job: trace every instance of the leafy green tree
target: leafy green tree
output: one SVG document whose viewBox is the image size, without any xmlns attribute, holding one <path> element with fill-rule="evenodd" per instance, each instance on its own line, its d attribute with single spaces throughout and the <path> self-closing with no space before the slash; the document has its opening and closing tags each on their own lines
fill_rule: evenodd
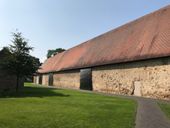
<svg viewBox="0 0 170 128">
<path fill-rule="evenodd" d="M 5 58 L 1 64 L 1 66 L 4 70 L 13 75 L 15 75 L 17 80 L 16 91 L 19 89 L 19 85 L 21 80 L 23 80 L 23 78 L 31 75 L 36 72 L 40 65 L 39 59 L 30 55 L 30 51 L 33 50 L 33 47 L 28 46 L 28 41 L 24 38 L 22 37 L 22 33 L 18 32 L 14 33 L 13 32 L 12 46 L 11 44 L 8 48 L 4 49 L 6 48 L 3 49 L 6 50 L 6 53 L 9 52 L 7 56 Z"/>
<path fill-rule="evenodd" d="M 66 50 L 62 48 L 56 48 L 58 49 L 48 50 L 47 54 L 47 58 L 49 58 L 53 55 L 55 55 L 64 51 Z"/>
</svg>

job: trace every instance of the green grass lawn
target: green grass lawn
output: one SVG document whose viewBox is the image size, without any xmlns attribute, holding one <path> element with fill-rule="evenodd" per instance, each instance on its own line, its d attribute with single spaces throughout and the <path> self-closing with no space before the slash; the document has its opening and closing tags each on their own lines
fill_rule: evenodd
<svg viewBox="0 0 170 128">
<path fill-rule="evenodd" d="M 170 119 L 170 104 L 167 104 L 161 103 L 159 104 L 161 108 Z"/>
<path fill-rule="evenodd" d="M 97 94 L 83 92 L 71 90 L 59 89 L 54 89 L 39 87 L 35 86 L 35 87 L 26 84 L 26 87 L 21 91 L 17 93 L 13 92 L 6 94 L 1 94 L 0 103 L 0 128 L 133 128 L 135 119 L 136 109 L 136 102 L 131 100 L 124 99 L 106 96 L 101 95 Z"/>
</svg>

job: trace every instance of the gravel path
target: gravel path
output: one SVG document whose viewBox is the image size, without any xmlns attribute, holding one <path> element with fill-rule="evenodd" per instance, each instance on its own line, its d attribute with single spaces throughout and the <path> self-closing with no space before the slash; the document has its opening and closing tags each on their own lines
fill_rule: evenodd
<svg viewBox="0 0 170 128">
<path fill-rule="evenodd" d="M 170 121 L 165 115 L 160 108 L 155 100 L 148 99 L 144 98 L 137 98 L 138 104 L 138 106 L 136 118 L 136 127 L 134 128 L 170 128 Z"/>
</svg>

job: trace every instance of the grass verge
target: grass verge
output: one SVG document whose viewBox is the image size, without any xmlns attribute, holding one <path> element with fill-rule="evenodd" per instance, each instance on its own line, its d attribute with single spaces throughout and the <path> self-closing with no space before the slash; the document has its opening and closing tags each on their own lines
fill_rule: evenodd
<svg viewBox="0 0 170 128">
<path fill-rule="evenodd" d="M 170 104 L 163 103 L 159 103 L 159 105 L 163 111 L 167 116 L 167 118 L 168 116 L 170 120 Z"/>
<path fill-rule="evenodd" d="M 97 94 L 81 92 L 72 90 L 58 89 L 47 88 L 43 87 L 35 86 L 31 84 L 26 84 L 25 88 L 18 92 L 11 92 L 5 95 L 1 95 L 0 102 L 0 128 L 60 128 L 133 128 L 136 114 L 135 115 L 136 109 L 136 102 L 132 100 L 124 99 Z"/>
</svg>

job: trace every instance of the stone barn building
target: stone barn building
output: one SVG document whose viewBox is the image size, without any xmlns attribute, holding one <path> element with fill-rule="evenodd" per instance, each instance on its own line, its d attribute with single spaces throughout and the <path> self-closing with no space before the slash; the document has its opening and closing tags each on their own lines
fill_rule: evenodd
<svg viewBox="0 0 170 128">
<path fill-rule="evenodd" d="M 60 87 L 69 88 L 80 89 L 84 89 L 107 93 L 129 95 L 133 95 L 140 96 L 163 99 L 170 99 L 170 6 L 168 6 L 150 14 L 144 16 L 134 21 L 128 23 L 122 26 L 101 35 L 85 42 L 66 51 L 58 54 L 46 60 L 39 70 L 38 69 L 38 73 L 34 78 L 34 82 L 38 84 Z"/>
</svg>

